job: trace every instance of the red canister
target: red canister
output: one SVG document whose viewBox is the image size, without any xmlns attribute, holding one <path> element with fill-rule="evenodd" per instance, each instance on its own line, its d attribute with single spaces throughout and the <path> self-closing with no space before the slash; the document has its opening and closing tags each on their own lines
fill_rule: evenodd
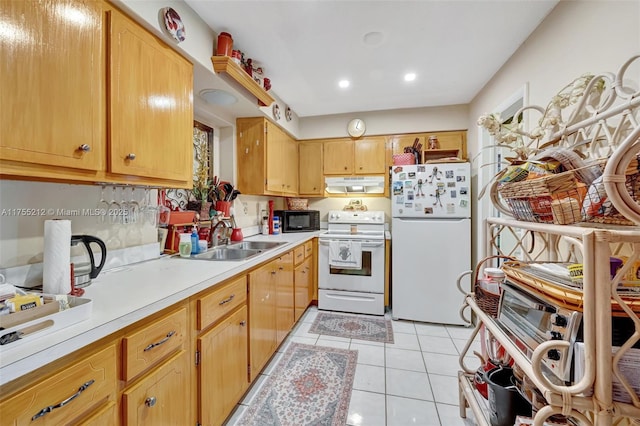
<svg viewBox="0 0 640 426">
<path fill-rule="evenodd" d="M 233 41 L 232 37 L 229 33 L 225 32 L 221 32 L 217 39 L 217 49 L 216 54 L 219 56 L 231 56 L 233 48 Z"/>
</svg>

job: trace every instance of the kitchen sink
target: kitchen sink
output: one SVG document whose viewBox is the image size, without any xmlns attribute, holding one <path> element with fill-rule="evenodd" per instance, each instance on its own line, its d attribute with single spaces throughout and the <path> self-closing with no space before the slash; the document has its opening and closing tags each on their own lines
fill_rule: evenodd
<svg viewBox="0 0 640 426">
<path fill-rule="evenodd" d="M 227 261 L 244 260 L 257 255 L 263 252 L 262 250 L 232 249 L 225 247 L 217 247 L 206 252 L 194 255 L 191 256 L 191 259 L 204 260 L 212 260 Z"/>
<path fill-rule="evenodd" d="M 287 243 L 285 242 L 246 241 L 223 246 L 218 246 L 203 253 L 190 256 L 191 259 L 217 261 L 239 261 L 248 259 Z"/>
<path fill-rule="evenodd" d="M 278 242 L 256 241 L 244 241 L 238 243 L 232 244 L 226 247 L 235 250 L 239 249 L 248 250 L 267 250 L 275 248 L 281 245 L 286 244 L 286 242 Z"/>
</svg>

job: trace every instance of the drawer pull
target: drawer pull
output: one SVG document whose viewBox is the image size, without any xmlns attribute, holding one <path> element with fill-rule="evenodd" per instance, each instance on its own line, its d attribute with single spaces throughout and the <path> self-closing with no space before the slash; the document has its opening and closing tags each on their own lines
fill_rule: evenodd
<svg viewBox="0 0 640 426">
<path fill-rule="evenodd" d="M 302 270 L 301 272 L 302 274 L 306 274 L 308 272 L 306 270 Z"/>
<path fill-rule="evenodd" d="M 236 294 L 231 294 L 230 297 L 219 302 L 219 305 L 223 305 L 230 302 L 234 299 L 235 295 Z"/>
<path fill-rule="evenodd" d="M 166 337 L 159 341 L 160 342 L 150 344 L 142 351 L 146 351 L 145 352 L 163 344 L 167 342 L 171 337 L 175 335 L 176 332 L 174 331 L 170 331 L 166 336 Z"/>
<path fill-rule="evenodd" d="M 243 327 L 246 325 L 246 321 L 244 320 L 240 322 L 239 325 Z"/>
<path fill-rule="evenodd" d="M 126 156 L 126 160 L 128 160 L 132 161 L 136 159 L 136 154 L 134 153 L 130 153 Z"/>
<path fill-rule="evenodd" d="M 91 150 L 91 149 L 90 145 L 86 144 L 83 144 L 79 146 L 78 150 L 82 151 L 83 152 L 90 152 Z"/>
<path fill-rule="evenodd" d="M 72 401 L 79 396 L 84 391 L 96 381 L 93 379 L 80 386 L 77 392 L 59 403 L 55 405 L 51 405 L 42 409 L 36 414 L 32 417 L 32 421 L 33 421 L 56 409 L 64 406 Z"/>
<path fill-rule="evenodd" d="M 149 397 L 145 400 L 145 404 L 147 407 L 151 407 L 155 406 L 156 402 L 156 398 L 152 396 L 153 397 Z"/>
</svg>

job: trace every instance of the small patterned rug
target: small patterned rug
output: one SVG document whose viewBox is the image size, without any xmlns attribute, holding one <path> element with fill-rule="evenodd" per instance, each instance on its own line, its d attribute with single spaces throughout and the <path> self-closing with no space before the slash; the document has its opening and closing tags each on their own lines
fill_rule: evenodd
<svg viewBox="0 0 640 426">
<path fill-rule="evenodd" d="M 243 426 L 261 426 L 270 425 L 293 426 L 311 425 L 342 426 L 346 424 L 350 399 L 357 361 L 357 351 L 294 343 L 292 342 L 273 372 L 267 379 L 254 401 L 236 424 Z"/>
<path fill-rule="evenodd" d="M 380 317 L 357 315 L 347 315 L 323 312 L 319 312 L 309 331 L 311 333 L 379 342 L 390 343 L 394 343 L 392 324 L 390 320 Z"/>
</svg>

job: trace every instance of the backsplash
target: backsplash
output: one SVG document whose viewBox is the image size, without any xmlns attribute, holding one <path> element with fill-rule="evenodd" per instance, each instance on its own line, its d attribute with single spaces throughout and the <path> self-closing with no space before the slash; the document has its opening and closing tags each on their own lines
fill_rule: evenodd
<svg viewBox="0 0 640 426">
<path fill-rule="evenodd" d="M 134 223 L 125 224 L 111 223 L 108 216 L 102 224 L 102 218 L 94 212 L 102 195 L 102 187 L 98 185 L 79 185 L 23 181 L 1 180 L 0 188 L 0 269 L 42 262 L 44 224 L 45 220 L 58 218 L 72 220 L 72 234 L 88 234 L 102 239 L 110 250 L 136 246 L 157 242 L 157 230 L 153 224 L 141 219 Z M 142 206 L 147 202 L 145 198 L 147 194 L 152 206 L 156 206 L 156 190 L 147 191 L 143 188 L 137 188 L 132 192 L 129 186 L 124 192 L 118 187 L 115 192 L 116 202 L 135 200 Z M 105 186 L 104 199 L 111 202 L 113 196 L 111 186 Z"/>
</svg>

